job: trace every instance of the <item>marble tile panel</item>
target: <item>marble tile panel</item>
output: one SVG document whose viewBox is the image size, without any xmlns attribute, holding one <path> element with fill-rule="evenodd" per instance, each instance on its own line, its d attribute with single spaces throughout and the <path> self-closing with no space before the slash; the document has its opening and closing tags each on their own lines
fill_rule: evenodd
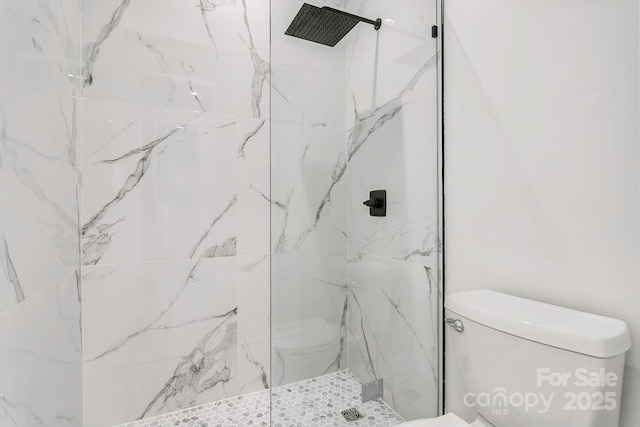
<svg viewBox="0 0 640 427">
<path fill-rule="evenodd" d="M 81 305 L 79 277 L 77 272 L 73 272 L 0 316 L 0 401 L 0 426 L 29 426 L 44 425 L 54 427 L 83 427 L 83 423 L 81 316 Z"/>
<path fill-rule="evenodd" d="M 238 395 L 263 374 L 263 369 L 256 365 L 243 364 L 245 371 L 239 376 L 238 315 L 236 257 L 83 268 L 84 314 L 85 341 L 84 354 L 85 424 L 98 427 L 107 426 L 166 413 Z M 245 369 L 254 369 L 253 375 Z"/>
<path fill-rule="evenodd" d="M 238 323 L 238 377 L 243 386 L 240 393 L 250 393 L 256 391 L 269 389 L 271 385 L 271 368 L 270 364 L 271 346 L 270 299 L 270 259 L 268 255 L 258 256 L 237 256 L 238 271 L 237 277 Z"/>
<path fill-rule="evenodd" d="M 338 129 L 273 121 L 272 142 L 272 196 L 271 201 L 272 241 L 272 308 L 273 336 L 272 373 L 274 384 L 278 385 L 313 377 L 344 368 L 345 359 L 346 315 L 346 258 L 347 250 L 346 183 L 344 179 L 346 168 L 344 133 Z"/>
<path fill-rule="evenodd" d="M 272 8 L 271 27 L 272 72 L 271 77 L 272 87 L 271 116 L 276 120 L 341 128 L 345 127 L 346 61 L 346 41 L 333 48 L 285 35 L 284 33 L 304 2 L 300 0 L 283 0 L 278 3 L 278 7 Z M 318 6 L 333 5 L 337 2 L 321 1 L 313 3 Z"/>
<path fill-rule="evenodd" d="M 268 119 L 248 119 L 239 117 L 238 121 L 237 140 L 237 184 L 238 190 L 237 215 L 238 255 L 263 255 L 270 252 L 270 203 L 271 185 L 270 166 L 271 161 L 270 150 L 270 124 Z"/>
<path fill-rule="evenodd" d="M 79 264 L 78 247 L 78 204 L 77 191 L 78 175 L 76 125 L 77 103 L 72 97 L 60 94 L 36 94 L 32 93 L 17 97 L 0 97 L 0 197 L 3 202 L 0 211 L 0 312 L 40 291 L 67 274 L 75 270 Z"/>
<path fill-rule="evenodd" d="M 79 57 L 80 3 L 76 0 L 62 0 L 57 3 L 9 0 L 0 4 L 0 55 L 4 59 L 0 68 L 0 197 L 2 204 L 0 211 L 0 313 L 30 297 L 76 269 L 78 265 L 78 204 L 76 190 L 78 173 L 77 150 L 77 123 L 78 105 L 73 96 L 76 92 Z"/>
<path fill-rule="evenodd" d="M 360 15 L 384 20 L 380 31 L 371 32 L 371 26 L 358 25 L 347 40 L 348 107 L 347 105 L 348 125 L 354 122 L 354 114 L 360 117 L 378 109 L 388 110 L 389 106 L 399 99 L 407 100 L 425 92 L 434 92 L 437 87 L 436 40 L 431 37 L 431 26 L 437 24 L 436 0 L 400 0 L 392 3 L 382 0 L 352 0 L 348 2 L 347 10 Z"/>
<path fill-rule="evenodd" d="M 80 60 L 80 0 L 63 0 L 52 2 L 29 0 L 6 0 L 0 6 L 0 53 L 3 59 L 0 69 L 0 92 L 3 100 L 20 98 L 27 93 L 70 95 L 74 93 L 79 86 Z M 48 114 L 55 114 L 58 110 L 52 110 Z M 21 110 L 25 115 L 28 111 Z"/>
<path fill-rule="evenodd" d="M 438 241 L 437 232 L 438 210 L 438 181 L 437 94 L 433 92 L 413 99 L 400 102 L 388 111 L 383 110 L 361 120 L 350 134 L 350 160 L 348 168 L 349 202 L 349 259 L 357 259 L 368 253 L 399 260 L 414 262 L 436 267 L 438 260 Z M 369 217 L 369 211 L 362 206 L 362 201 L 367 199 L 370 191 L 380 189 L 387 190 L 387 217 Z"/>
<path fill-rule="evenodd" d="M 262 0 L 237 0 L 237 39 L 236 43 L 237 61 L 237 114 L 241 117 L 264 119 L 270 117 L 270 105 L 271 93 L 273 89 L 270 85 L 271 81 L 270 59 L 271 49 L 270 42 L 271 2 Z"/>
<path fill-rule="evenodd" d="M 82 13 L 83 57 L 82 86 L 85 97 L 183 109 L 193 111 L 235 114 L 236 100 L 236 2 L 232 0 L 190 0 L 186 2 L 177 2 L 169 0 L 84 0 Z"/>
<path fill-rule="evenodd" d="M 384 399 L 400 414 L 407 419 L 436 417 L 438 412 L 438 362 L 439 358 L 438 339 L 440 321 L 437 272 L 426 266 L 374 256 L 368 256 L 349 264 L 349 323 L 348 347 L 349 367 L 362 381 L 367 382 L 380 378 L 384 378 Z"/>
<path fill-rule="evenodd" d="M 237 197 L 236 188 L 236 117 L 109 102 L 84 100 L 83 116 L 82 252 L 84 265 L 105 264 L 174 259 L 203 258 L 235 255 L 237 251 L 236 214 Z"/>
</svg>

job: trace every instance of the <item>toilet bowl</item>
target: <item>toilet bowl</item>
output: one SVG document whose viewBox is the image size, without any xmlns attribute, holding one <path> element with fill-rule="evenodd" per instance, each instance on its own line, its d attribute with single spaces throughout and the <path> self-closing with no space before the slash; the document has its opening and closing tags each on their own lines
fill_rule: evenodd
<svg viewBox="0 0 640 427">
<path fill-rule="evenodd" d="M 592 427 L 615 426 L 619 424 L 619 401 L 622 388 L 625 354 L 631 346 L 630 335 L 626 324 L 619 320 L 573 310 L 491 291 L 474 291 L 449 295 L 445 302 L 448 330 L 454 365 L 462 382 L 465 404 L 478 415 L 470 425 L 452 413 L 436 418 L 416 420 L 400 424 L 401 427 L 492 427 L 499 426 Z M 570 394 L 607 395 L 615 397 L 615 405 L 609 410 L 587 407 L 582 410 L 567 410 L 564 399 L 553 399 L 554 396 L 565 396 Z M 534 406 L 523 408 L 523 401 L 511 398 L 534 392 L 549 399 L 545 407 Z M 574 381 L 555 383 L 544 379 L 551 373 L 570 377 L 574 375 Z M 580 376 L 588 375 L 600 378 L 612 378 L 611 382 L 596 381 L 582 382 L 577 380 L 579 370 L 584 372 Z M 490 400 L 477 398 L 477 396 L 490 396 Z"/>
</svg>

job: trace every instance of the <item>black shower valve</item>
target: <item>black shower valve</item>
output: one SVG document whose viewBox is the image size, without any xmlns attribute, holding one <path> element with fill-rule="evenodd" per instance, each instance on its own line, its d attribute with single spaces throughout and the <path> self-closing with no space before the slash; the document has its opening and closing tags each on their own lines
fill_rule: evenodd
<svg viewBox="0 0 640 427">
<path fill-rule="evenodd" d="M 379 199 L 375 199 L 373 198 L 363 202 L 364 205 L 369 207 L 372 208 L 377 208 L 381 207 L 382 203 L 383 202 Z"/>
<path fill-rule="evenodd" d="M 370 212 L 370 216 L 382 217 L 386 217 L 386 190 L 375 190 L 370 192 L 370 198 L 362 203 L 369 208 Z"/>
</svg>

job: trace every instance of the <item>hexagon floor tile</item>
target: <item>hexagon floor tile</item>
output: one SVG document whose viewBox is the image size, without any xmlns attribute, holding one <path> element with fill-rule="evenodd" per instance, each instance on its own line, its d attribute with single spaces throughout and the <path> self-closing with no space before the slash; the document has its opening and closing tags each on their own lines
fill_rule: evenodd
<svg viewBox="0 0 640 427">
<path fill-rule="evenodd" d="M 392 427 L 404 421 L 397 413 L 382 400 L 360 403 L 361 382 L 348 370 L 346 370 L 275 388 L 272 396 L 273 410 L 269 411 L 270 398 L 268 390 L 236 397 L 155 417 L 124 424 L 117 427 L 230 427 L 234 426 L 293 427 L 365 426 L 378 427 Z M 356 421 L 348 421 L 342 416 L 341 411 L 355 407 L 364 417 Z"/>
</svg>

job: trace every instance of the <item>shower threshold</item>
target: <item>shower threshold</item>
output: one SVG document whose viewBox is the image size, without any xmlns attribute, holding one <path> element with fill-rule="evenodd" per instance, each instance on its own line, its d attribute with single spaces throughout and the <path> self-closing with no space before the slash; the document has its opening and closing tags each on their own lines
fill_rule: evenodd
<svg viewBox="0 0 640 427">
<path fill-rule="evenodd" d="M 274 388 L 271 398 L 268 390 L 243 395 L 167 414 L 123 424 L 116 427 L 167 427 L 171 426 L 192 427 L 239 427 L 252 426 L 297 427 L 362 426 L 393 427 L 405 420 L 381 399 L 362 404 L 360 395 L 362 384 L 356 376 L 348 370 L 338 372 Z M 349 408 L 354 408 L 362 414 L 363 418 L 355 421 L 346 421 L 341 412 Z M 273 411 L 269 411 L 270 399 L 273 405 Z"/>
</svg>

